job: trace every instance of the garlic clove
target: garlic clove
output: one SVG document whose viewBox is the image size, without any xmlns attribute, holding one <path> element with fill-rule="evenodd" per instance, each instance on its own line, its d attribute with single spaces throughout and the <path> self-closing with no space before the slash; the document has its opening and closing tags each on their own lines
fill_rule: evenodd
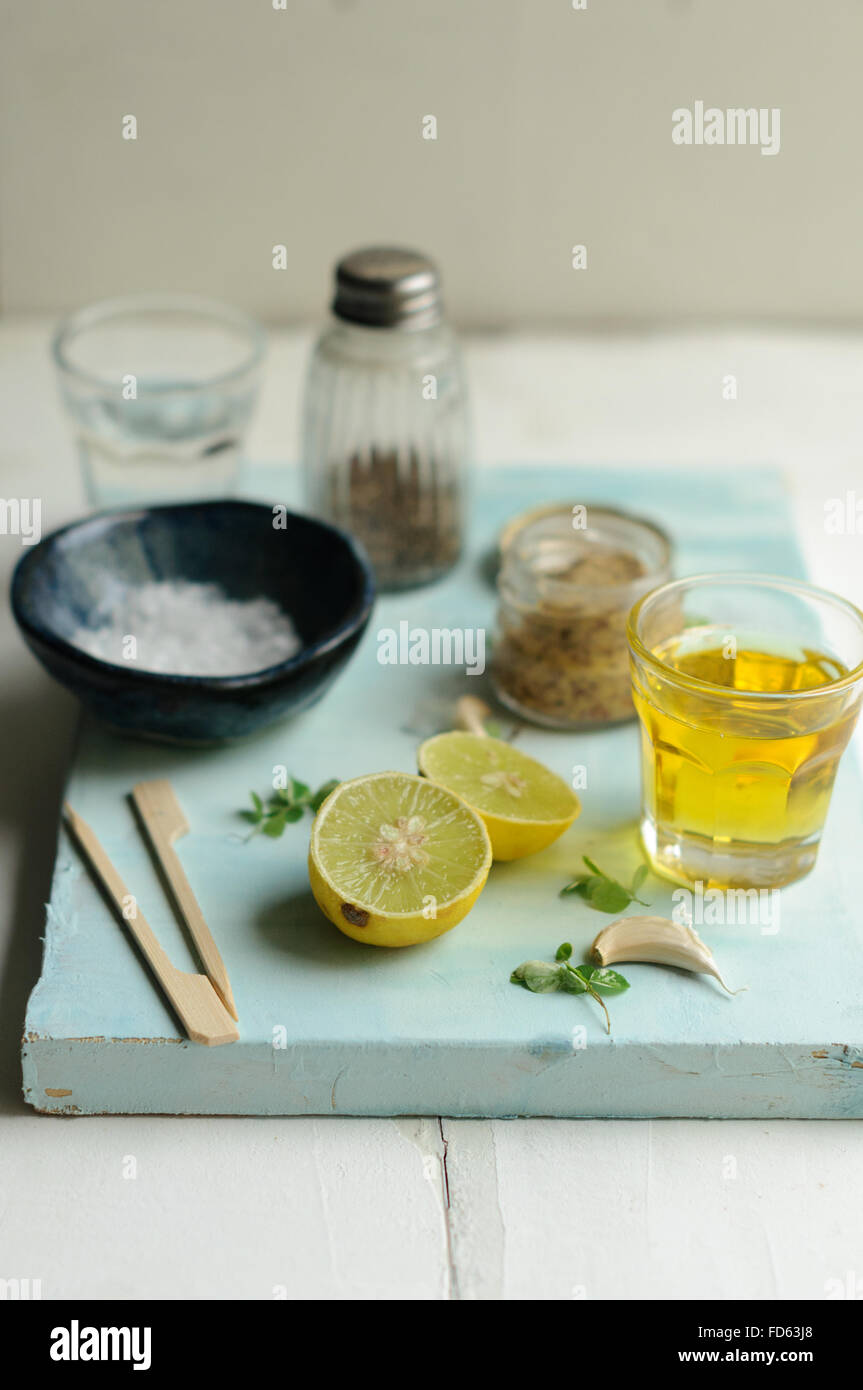
<svg viewBox="0 0 863 1390">
<path fill-rule="evenodd" d="M 721 975 L 711 951 L 692 928 L 671 919 L 654 916 L 636 916 L 619 919 L 599 932 L 591 947 L 591 954 L 602 966 L 618 962 L 640 962 L 662 964 L 712 976 L 730 994 L 739 993 L 728 987 Z"/>
</svg>

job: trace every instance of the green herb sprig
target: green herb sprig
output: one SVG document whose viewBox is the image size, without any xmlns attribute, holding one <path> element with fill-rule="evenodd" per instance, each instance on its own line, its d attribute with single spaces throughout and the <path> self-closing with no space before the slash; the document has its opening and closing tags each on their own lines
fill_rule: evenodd
<svg viewBox="0 0 863 1390">
<path fill-rule="evenodd" d="M 618 972 L 607 967 L 596 967 L 586 964 L 575 966 L 571 965 L 572 946 L 569 942 L 560 944 L 557 950 L 554 964 L 538 960 L 526 961 L 511 973 L 510 982 L 536 993 L 541 993 L 562 991 L 573 994 L 589 994 L 601 1007 L 605 1016 L 607 1031 L 611 1034 L 611 1022 L 607 1007 L 598 991 L 602 990 L 608 993 L 619 993 L 629 988 L 629 982 Z"/>
<path fill-rule="evenodd" d="M 253 826 L 252 835 L 260 832 L 271 838 L 280 838 L 288 824 L 294 823 L 302 818 L 307 809 L 314 815 L 328 795 L 339 783 L 339 779 L 330 779 L 312 793 L 310 786 L 290 776 L 287 787 L 275 791 L 265 802 L 253 790 L 250 794 L 253 809 L 243 809 L 238 813 Z"/>
<path fill-rule="evenodd" d="M 605 873 L 588 856 L 583 856 L 583 862 L 590 872 L 577 874 L 561 891 L 560 896 L 579 895 L 591 906 L 600 911 L 613 914 L 621 911 L 634 901 L 644 906 L 650 905 L 636 895 L 648 873 L 648 866 L 642 863 L 636 870 L 629 888 Z"/>
</svg>

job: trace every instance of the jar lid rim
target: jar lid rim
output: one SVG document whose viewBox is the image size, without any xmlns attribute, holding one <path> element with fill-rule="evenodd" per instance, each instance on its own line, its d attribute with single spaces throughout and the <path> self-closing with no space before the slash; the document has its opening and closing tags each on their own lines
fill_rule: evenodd
<svg viewBox="0 0 863 1390">
<path fill-rule="evenodd" d="M 562 503 L 526 517 L 524 524 L 504 532 L 502 543 L 501 584 L 521 577 L 541 583 L 547 593 L 561 596 L 578 591 L 579 595 L 603 597 L 633 591 L 633 601 L 643 593 L 645 580 L 653 580 L 667 572 L 673 547 L 669 535 L 651 520 L 612 507 Z M 574 561 L 601 550 L 628 553 L 640 559 L 644 566 L 641 573 L 623 580 L 598 583 L 561 577 Z"/>
<path fill-rule="evenodd" d="M 434 262 L 422 253 L 402 247 L 372 246 L 351 252 L 340 259 L 335 270 L 335 292 L 331 308 L 336 316 L 344 320 L 372 327 L 427 327 L 440 322 L 442 311 L 439 272 Z"/>
</svg>

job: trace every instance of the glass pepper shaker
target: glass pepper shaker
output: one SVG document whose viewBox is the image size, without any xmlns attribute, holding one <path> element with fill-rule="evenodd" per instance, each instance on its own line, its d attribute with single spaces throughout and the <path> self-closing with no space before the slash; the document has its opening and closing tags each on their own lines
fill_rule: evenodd
<svg viewBox="0 0 863 1390">
<path fill-rule="evenodd" d="M 303 413 L 302 458 L 306 506 L 314 513 L 346 529 L 364 544 L 383 590 L 425 585 L 446 573 L 459 559 L 464 531 L 468 437 L 466 387 L 458 343 L 443 318 L 438 270 L 427 257 L 409 250 L 371 247 L 349 254 L 336 265 L 332 323 L 322 332 L 313 352 L 307 379 Z"/>
</svg>

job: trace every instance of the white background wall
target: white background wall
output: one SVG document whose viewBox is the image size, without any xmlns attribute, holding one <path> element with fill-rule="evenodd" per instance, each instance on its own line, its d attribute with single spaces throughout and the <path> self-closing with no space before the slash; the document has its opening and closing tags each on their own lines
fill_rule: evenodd
<svg viewBox="0 0 863 1390">
<path fill-rule="evenodd" d="M 6 312 L 53 311 L 132 288 L 186 288 L 232 300 L 274 322 L 317 317 L 326 303 L 330 262 L 346 248 L 379 238 L 417 244 L 441 260 L 453 315 L 470 326 L 738 318 L 860 320 L 863 316 L 860 70 L 863 51 L 863 3 L 847 0 L 591 0 L 581 13 L 567 0 L 289 0 L 280 12 L 267 0 L 0 0 L 3 117 L 0 153 L 0 304 Z M 781 152 L 771 159 L 754 148 L 678 147 L 671 142 L 671 111 L 700 99 L 709 105 L 781 107 Z M 572 244 L 588 245 L 588 271 L 570 269 Z M 438 141 L 422 140 L 421 121 L 429 113 L 438 117 Z M 271 269 L 273 244 L 288 248 L 288 270 Z M 121 139 L 122 117 L 137 116 L 138 141 Z"/>
</svg>

